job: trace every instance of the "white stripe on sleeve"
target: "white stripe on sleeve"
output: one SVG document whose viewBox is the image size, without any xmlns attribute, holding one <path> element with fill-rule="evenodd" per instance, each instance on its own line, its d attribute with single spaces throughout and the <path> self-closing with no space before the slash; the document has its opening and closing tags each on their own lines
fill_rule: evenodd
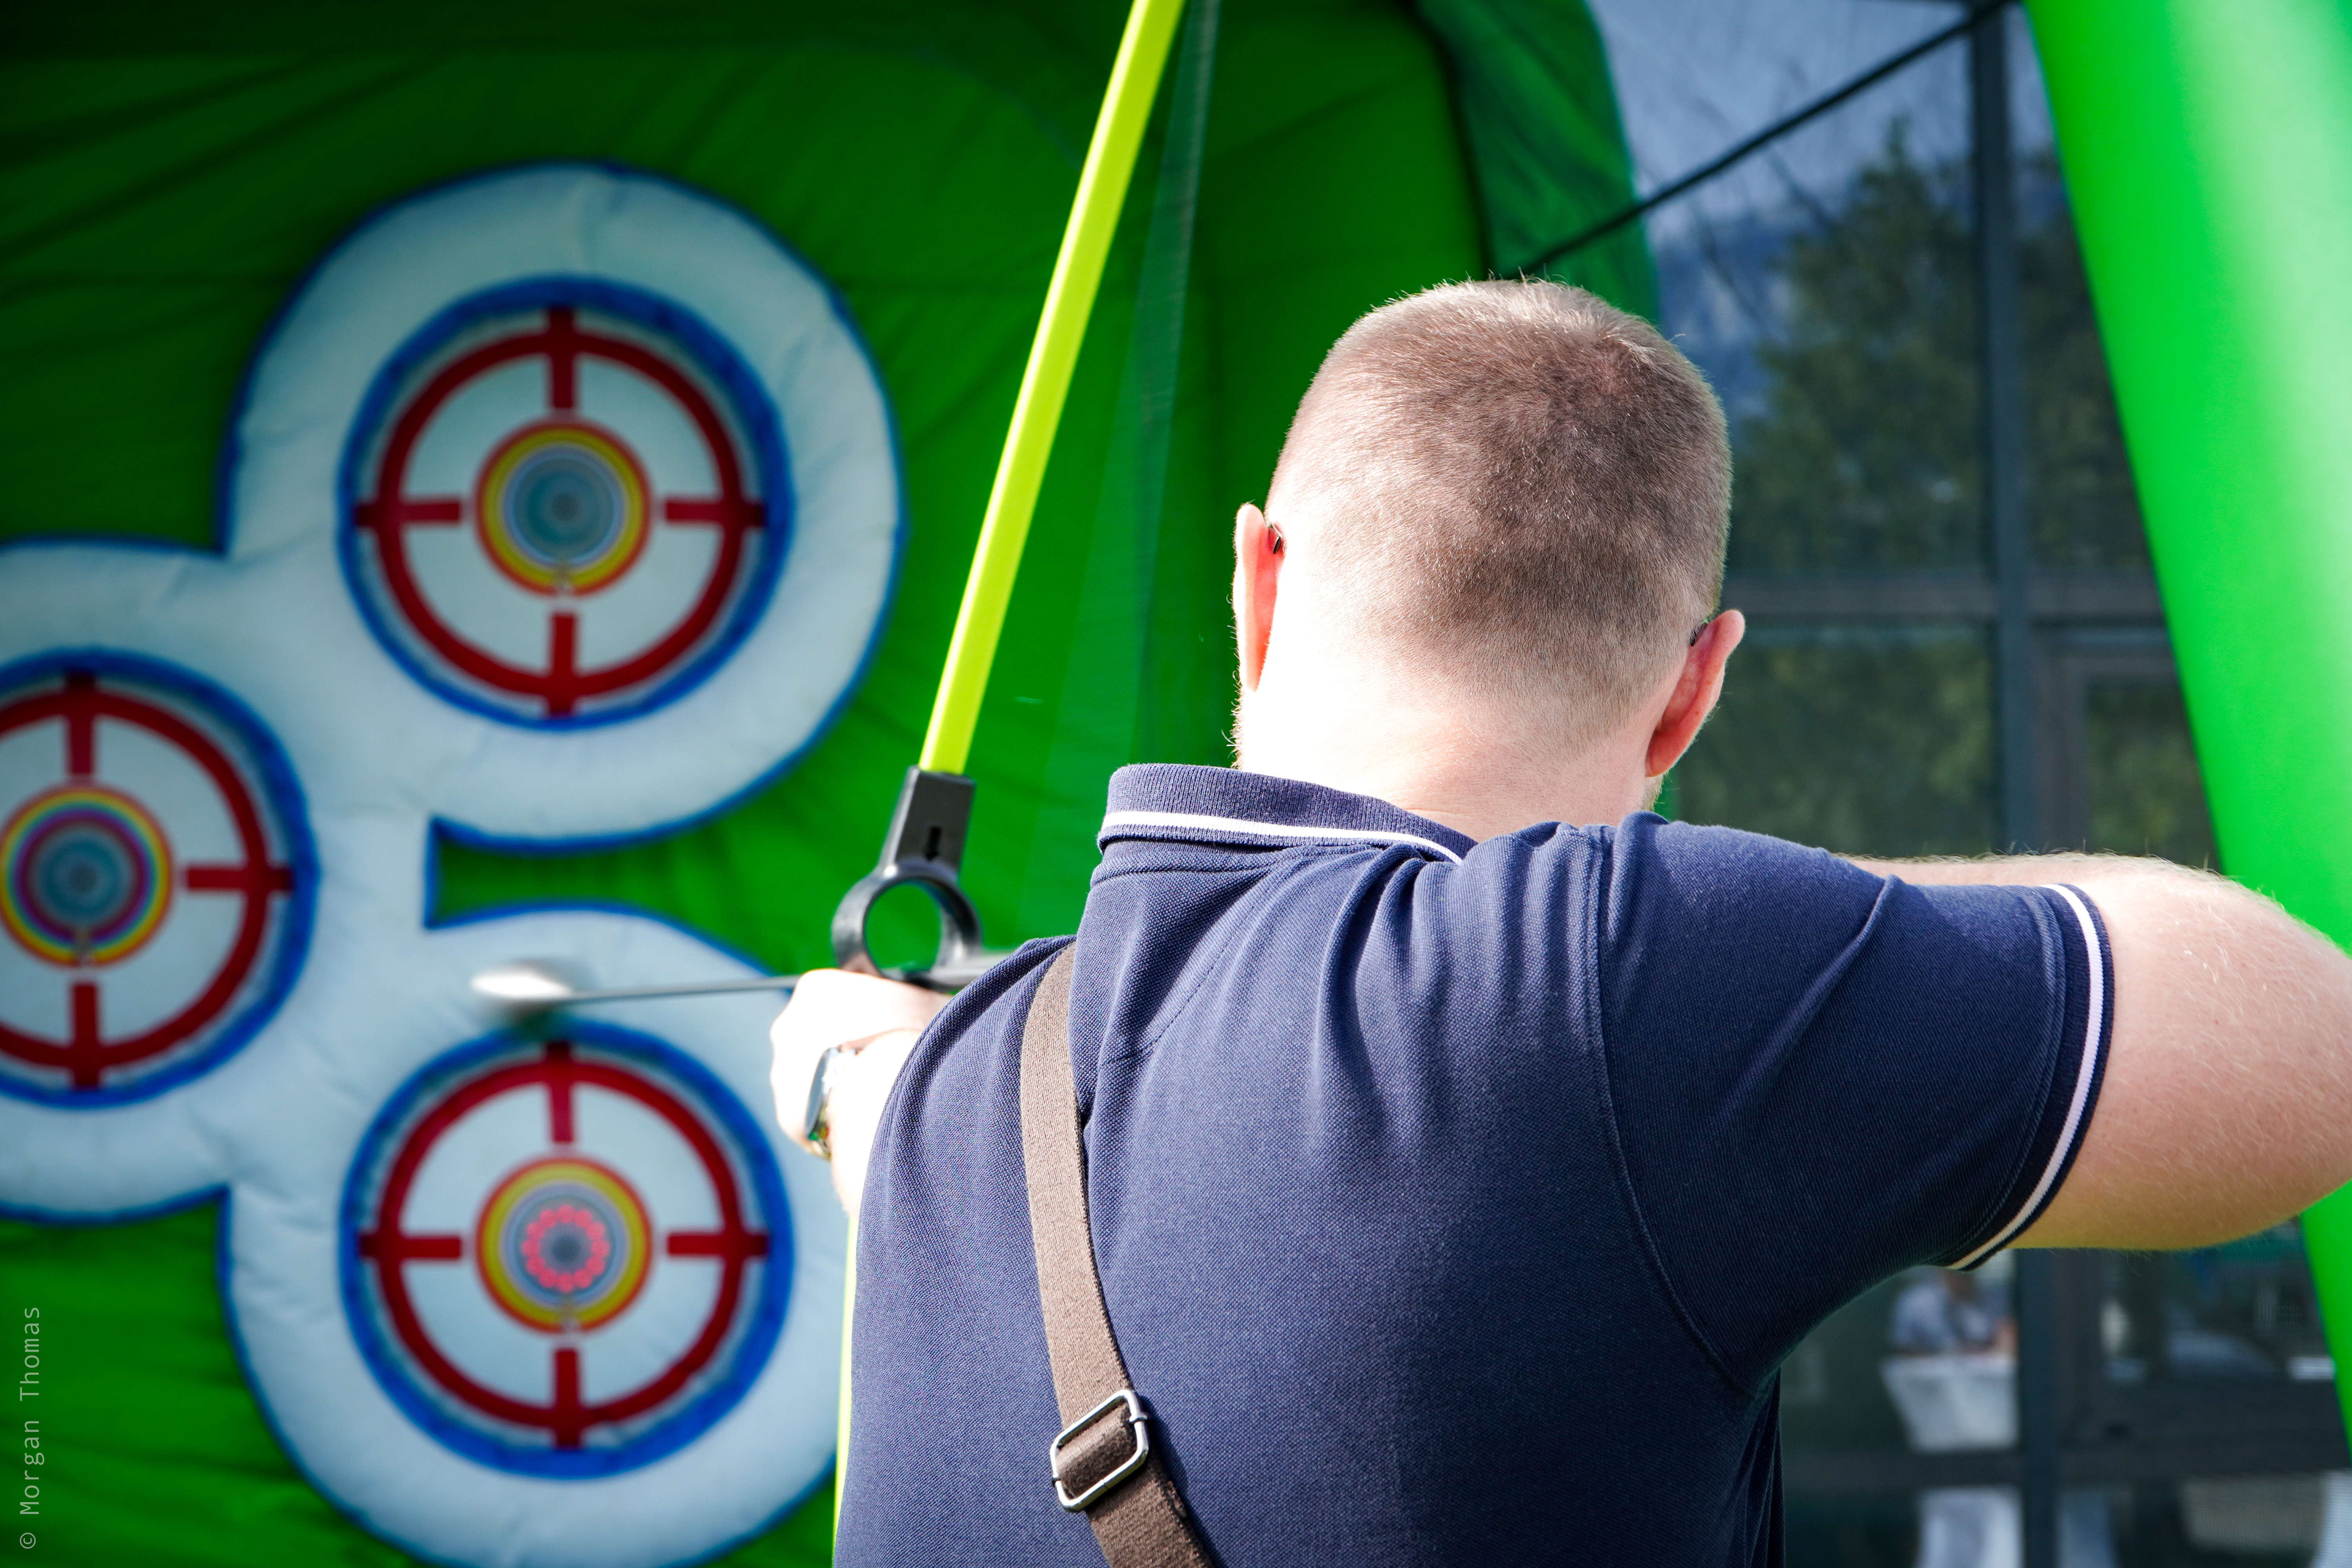
<svg viewBox="0 0 2352 1568">
<path fill-rule="evenodd" d="M 2080 896 L 2072 888 L 2053 884 L 2048 887 L 2065 900 L 2075 917 L 2083 939 L 2089 979 L 2087 1021 L 2066 1117 L 2044 1170 L 2025 1202 L 1994 1237 L 1951 1267 L 1970 1268 L 2009 1243 L 2039 1210 L 2059 1176 L 2080 1137 L 2102 1046 L 2107 1000 L 2105 994 L 2105 975 L 2095 922 Z"/>
<path fill-rule="evenodd" d="M 1268 823 L 1221 816 L 1171 812 L 1122 811 L 1108 814 L 1101 827 L 1105 832 L 1122 827 L 1175 827 L 1302 840 L 1332 839 L 1408 845 L 1428 850 L 1451 862 L 1459 862 L 1463 857 L 1433 840 L 1406 833 L 1380 830 Z"/>
</svg>

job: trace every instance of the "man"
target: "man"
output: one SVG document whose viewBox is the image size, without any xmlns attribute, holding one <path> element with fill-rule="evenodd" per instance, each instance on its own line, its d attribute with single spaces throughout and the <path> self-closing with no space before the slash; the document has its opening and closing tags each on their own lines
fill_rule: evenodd
<svg viewBox="0 0 2352 1568">
<path fill-rule="evenodd" d="M 1240 768 L 1130 767 L 1116 776 L 1077 948 L 1069 1034 L 1103 1296 L 1150 1433 L 1211 1551 L 1226 1565 L 1777 1563 L 1777 1363 L 1810 1328 L 1867 1286 L 1923 1261 L 1969 1268 L 2007 1246 L 2184 1247 L 2273 1224 L 2352 1176 L 2352 962 L 2263 900 L 2216 879 L 2153 862 L 2084 858 L 1865 865 L 1742 832 L 1665 824 L 1643 810 L 1710 710 L 1744 626 L 1737 610 L 1715 616 L 1729 501 L 1722 415 L 1699 374 L 1649 327 L 1580 292 L 1541 282 L 1454 285 L 1374 311 L 1336 344 L 1300 406 L 1263 511 L 1242 507 L 1236 534 Z M 1048 1368 L 1024 1175 L 1018 1071 L 1025 1015 L 1058 942 L 1009 958 L 929 1021 L 933 1000 L 871 979 L 813 976 L 778 1026 L 780 1091 L 796 1112 L 814 1050 L 849 1044 L 831 1120 L 845 1201 L 862 1205 L 843 1563 L 1099 1564 L 1087 1523 L 1055 1506 L 1044 1451 L 1062 1424 Z"/>
</svg>

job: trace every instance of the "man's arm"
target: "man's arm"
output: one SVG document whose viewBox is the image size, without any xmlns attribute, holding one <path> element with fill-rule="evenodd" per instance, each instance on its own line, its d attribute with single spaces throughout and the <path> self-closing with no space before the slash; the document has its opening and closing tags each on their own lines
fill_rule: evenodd
<svg viewBox="0 0 2352 1568">
<path fill-rule="evenodd" d="M 2215 1244 L 2280 1222 L 2352 1178 L 2352 959 L 2271 901 L 2217 876 L 2155 860 L 2085 855 L 1951 861 L 1856 862 L 1871 871 L 1918 884 L 2072 884 L 2091 898 L 2105 924 L 2115 973 L 2113 1033 L 2100 1095 L 2071 1173 L 2051 1205 L 2018 1245 L 2167 1249 Z"/>
</svg>

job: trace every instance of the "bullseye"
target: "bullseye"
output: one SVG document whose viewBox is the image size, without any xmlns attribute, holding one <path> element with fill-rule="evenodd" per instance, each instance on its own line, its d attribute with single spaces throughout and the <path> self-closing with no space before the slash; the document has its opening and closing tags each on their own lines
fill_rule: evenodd
<svg viewBox="0 0 2352 1568">
<path fill-rule="evenodd" d="M 0 829 L 0 866 L 5 866 L 5 891 L 0 891 L 0 919 L 21 946 L 48 963 L 71 967 L 110 963 L 136 952 L 158 930 L 172 899 L 172 862 L 167 839 L 152 816 L 130 795 L 94 783 L 78 782 L 46 791 L 25 803 Z"/>
<path fill-rule="evenodd" d="M 614 582 L 629 569 L 646 545 L 649 488 L 636 458 L 617 437 L 581 421 L 551 421 L 527 427 L 502 442 L 484 466 L 477 489 L 475 512 L 483 546 L 508 578 L 536 593 L 585 595 Z"/>
<path fill-rule="evenodd" d="M 547 1290 L 567 1293 L 581 1290 L 599 1279 L 611 1254 L 608 1229 L 592 1211 L 561 1202 L 541 1210 L 527 1226 L 520 1249 L 526 1272 Z"/>
<path fill-rule="evenodd" d="M 475 1251 L 482 1280 L 503 1310 L 530 1327 L 551 1332 L 591 1328 L 617 1315 L 632 1302 L 646 1276 L 651 1232 L 643 1204 L 623 1178 L 602 1164 L 578 1156 L 535 1161 L 512 1173 L 494 1190 L 483 1209 L 476 1232 Z"/>
</svg>

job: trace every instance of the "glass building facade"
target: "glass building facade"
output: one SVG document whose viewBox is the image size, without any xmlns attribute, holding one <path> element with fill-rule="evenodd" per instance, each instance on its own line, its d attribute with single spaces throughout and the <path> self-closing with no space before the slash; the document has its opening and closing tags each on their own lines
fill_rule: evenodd
<svg viewBox="0 0 2352 1568">
<path fill-rule="evenodd" d="M 1642 215 L 1659 277 L 1662 325 L 1717 382 L 1731 418 L 1738 468 L 1727 603 L 1751 620 L 1720 710 L 1669 785 L 1673 812 L 1868 856 L 1969 855 L 2016 848 L 2107 850 L 2216 866 L 2216 850 L 2025 15 L 1907 0 L 1595 0 L 1643 191 L 1673 193 Z M 1854 1301 L 1795 1352 L 1781 1374 L 1790 1559 L 1799 1568 L 2133 1568 L 2239 1563 L 2352 1568 L 2352 1476 L 2309 1275 L 2293 1224 L 2225 1247 L 2183 1254 L 2016 1253 L 1969 1277 L 1921 1268 Z M 1685 190 L 1680 177 L 1754 145 Z"/>
</svg>

